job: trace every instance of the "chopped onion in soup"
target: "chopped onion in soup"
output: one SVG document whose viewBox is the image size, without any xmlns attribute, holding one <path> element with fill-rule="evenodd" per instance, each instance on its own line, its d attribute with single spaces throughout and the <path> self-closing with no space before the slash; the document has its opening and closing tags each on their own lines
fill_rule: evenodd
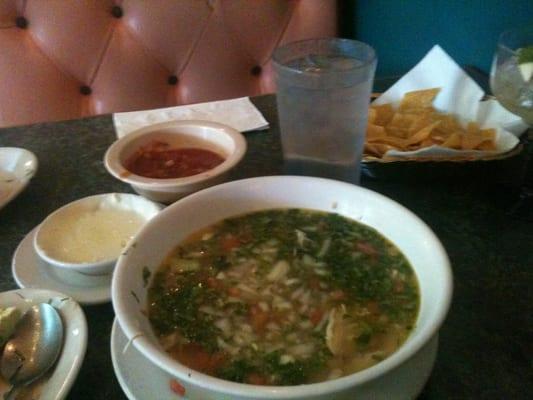
<svg viewBox="0 0 533 400">
<path fill-rule="evenodd" d="M 229 218 L 192 235 L 170 253 L 155 275 L 149 290 L 149 318 L 165 349 L 180 362 L 201 372 L 232 381 L 264 385 L 295 385 L 335 379 L 370 367 L 394 353 L 407 338 L 416 321 L 420 300 L 417 278 L 407 260 L 395 246 L 372 228 L 336 214 L 302 209 L 272 209 Z"/>
</svg>

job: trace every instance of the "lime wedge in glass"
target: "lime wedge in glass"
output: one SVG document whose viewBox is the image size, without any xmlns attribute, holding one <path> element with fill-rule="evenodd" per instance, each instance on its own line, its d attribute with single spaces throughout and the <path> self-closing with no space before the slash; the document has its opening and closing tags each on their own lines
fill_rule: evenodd
<svg viewBox="0 0 533 400">
<path fill-rule="evenodd" d="M 529 47 L 520 48 L 518 51 L 518 66 L 521 74 L 525 81 L 528 82 L 530 81 L 533 75 L 533 46 L 527 46 Z"/>
</svg>

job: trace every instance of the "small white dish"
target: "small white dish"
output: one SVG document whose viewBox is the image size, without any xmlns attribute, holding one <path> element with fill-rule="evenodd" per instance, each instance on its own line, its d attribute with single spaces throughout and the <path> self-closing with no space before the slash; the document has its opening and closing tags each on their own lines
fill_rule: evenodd
<svg viewBox="0 0 533 400">
<path fill-rule="evenodd" d="M 128 339 L 119 324 L 116 318 L 113 324 L 111 335 L 111 354 L 114 371 L 121 387 L 129 400 L 141 400 L 155 398 L 162 400 L 194 400 L 201 399 L 204 397 L 180 396 L 171 390 L 171 384 L 175 381 L 179 383 L 175 378 L 145 358 L 134 345 L 128 343 Z M 405 368 L 398 368 L 389 375 L 375 383 L 376 387 L 369 385 L 368 391 L 376 390 L 377 386 L 381 395 L 380 399 L 415 399 L 423 389 L 436 358 L 438 346 L 438 333 L 410 359 L 405 363 Z M 413 375 L 409 378 L 413 385 L 405 386 L 401 384 L 407 380 L 406 374 Z M 146 379 L 147 375 L 151 379 Z"/>
<path fill-rule="evenodd" d="M 130 184 L 137 193 L 152 200 L 165 203 L 171 203 L 191 193 L 226 180 L 229 171 L 239 163 L 245 154 L 247 147 L 246 139 L 240 132 L 228 126 L 214 122 L 190 120 L 192 121 L 173 121 L 155 124 L 141 128 L 124 136 L 113 143 L 106 152 L 104 159 L 105 166 L 109 173 L 119 180 Z M 124 163 L 141 148 L 155 141 L 165 142 L 176 148 L 194 147 L 212 151 L 226 158 L 222 163 L 213 168 L 198 174 L 180 178 L 168 179 L 148 178 L 134 174 L 126 169 Z"/>
<path fill-rule="evenodd" d="M 8 147 L 4 147 L 0 149 L 0 209 L 17 196 L 27 185 L 36 172 L 38 167 L 38 161 L 35 155 L 31 152 L 22 148 Z"/>
<path fill-rule="evenodd" d="M 61 207 L 45 218 L 35 236 L 34 245 L 37 254 L 46 262 L 54 267 L 89 275 L 102 275 L 111 274 L 118 258 L 129 239 L 135 235 L 142 227 L 146 223 L 164 207 L 160 204 L 153 202 L 137 195 L 125 193 L 109 193 L 91 196 L 76 200 Z"/>
<path fill-rule="evenodd" d="M 110 288 L 112 275 L 92 276 L 81 274 L 75 271 L 62 270 L 58 270 L 44 262 L 37 254 L 34 248 L 33 241 L 38 228 L 37 226 L 21 241 L 14 254 L 12 261 L 12 274 L 18 286 L 22 288 L 41 288 L 60 292 L 72 297 L 76 301 L 83 305 L 89 305 L 105 303 L 111 301 L 111 292 Z"/>
<path fill-rule="evenodd" d="M 58 310 L 64 325 L 64 340 L 62 350 L 56 365 L 45 377 L 40 387 L 41 395 L 37 398 L 49 400 L 60 400 L 66 397 L 76 378 L 83 362 L 86 350 L 88 333 L 86 320 L 80 305 L 70 297 L 62 293 L 39 289 L 19 289 L 0 293 L 0 307 L 14 306 L 24 311 L 34 304 L 48 302 Z"/>
</svg>

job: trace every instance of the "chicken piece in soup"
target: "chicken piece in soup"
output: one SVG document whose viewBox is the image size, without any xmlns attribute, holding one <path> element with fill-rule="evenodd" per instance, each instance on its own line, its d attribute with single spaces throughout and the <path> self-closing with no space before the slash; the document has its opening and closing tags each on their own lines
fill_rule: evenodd
<svg viewBox="0 0 533 400">
<path fill-rule="evenodd" d="M 417 279 L 405 256 L 390 242 L 372 228 L 336 214 L 302 209 L 272 209 L 229 218 L 192 235 L 174 249 L 157 271 L 150 285 L 148 311 L 150 321 L 164 348 L 176 359 L 193 369 L 230 381 L 264 385 L 294 385 L 318 382 L 338 378 L 370 367 L 394 353 L 407 338 L 416 321 L 420 300 Z"/>
</svg>

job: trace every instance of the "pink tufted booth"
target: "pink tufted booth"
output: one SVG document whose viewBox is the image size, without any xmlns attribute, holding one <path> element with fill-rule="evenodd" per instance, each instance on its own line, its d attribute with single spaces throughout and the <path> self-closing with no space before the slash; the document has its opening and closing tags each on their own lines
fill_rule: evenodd
<svg viewBox="0 0 533 400">
<path fill-rule="evenodd" d="M 274 88 L 270 59 L 273 49 L 281 43 L 312 37 L 336 36 L 337 30 L 337 0 L 58 0 L 0 0 L 0 126 L 6 126 L 53 120 L 67 119 L 98 114 L 160 107 L 273 92 Z"/>
</svg>

